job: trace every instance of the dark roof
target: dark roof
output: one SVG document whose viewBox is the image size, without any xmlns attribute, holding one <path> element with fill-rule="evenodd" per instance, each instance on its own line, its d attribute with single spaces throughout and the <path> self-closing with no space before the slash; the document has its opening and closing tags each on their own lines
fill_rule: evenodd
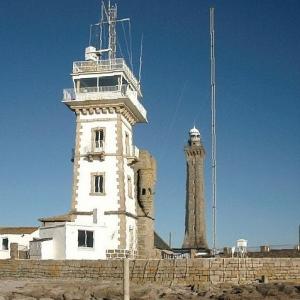
<svg viewBox="0 0 300 300">
<path fill-rule="evenodd" d="M 170 250 L 170 248 L 166 242 L 154 231 L 154 244 L 155 248 L 157 248 L 161 250 Z"/>
<path fill-rule="evenodd" d="M 61 215 L 48 217 L 44 217 L 39 219 L 40 222 L 68 222 L 72 221 L 72 215 L 93 215 L 93 212 L 88 212 L 74 211 L 70 211 L 69 213 Z"/>
<path fill-rule="evenodd" d="M 40 238 L 42 239 L 38 238 L 32 238 L 34 239 L 30 242 L 41 242 L 46 241 L 53 240 L 53 238 Z"/>
<path fill-rule="evenodd" d="M 49 217 L 40 218 L 39 221 L 42 222 L 62 222 L 71 221 L 71 215 L 69 214 L 63 214 L 65 215 L 61 215 Z"/>
<path fill-rule="evenodd" d="M 38 227 L 0 227 L 0 234 L 30 234 L 38 230 Z"/>
</svg>

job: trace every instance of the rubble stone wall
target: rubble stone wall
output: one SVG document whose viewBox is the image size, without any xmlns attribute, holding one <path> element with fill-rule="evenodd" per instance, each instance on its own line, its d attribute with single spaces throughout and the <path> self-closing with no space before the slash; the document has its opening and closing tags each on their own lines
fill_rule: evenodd
<svg viewBox="0 0 300 300">
<path fill-rule="evenodd" d="M 130 280 L 137 283 L 154 282 L 164 284 L 168 284 L 172 282 L 178 284 L 197 284 L 231 282 L 232 283 L 241 283 L 252 282 L 262 278 L 263 276 L 270 281 L 300 281 L 300 258 L 219 258 L 207 259 L 150 260 L 130 260 Z M 122 260 L 115 260 L 79 261 L 69 260 L 61 261 L 43 260 L 39 261 L 27 260 L 0 260 L 0 278 L 21 278 L 25 279 L 32 278 L 92 279 L 107 280 L 121 280 L 123 275 L 123 264 Z"/>
</svg>

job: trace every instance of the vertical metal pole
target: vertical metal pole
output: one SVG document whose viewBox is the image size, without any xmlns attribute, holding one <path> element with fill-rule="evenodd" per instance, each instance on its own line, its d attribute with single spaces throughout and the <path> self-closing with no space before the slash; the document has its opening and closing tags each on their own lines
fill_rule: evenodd
<svg viewBox="0 0 300 300">
<path fill-rule="evenodd" d="M 99 27 L 100 25 L 99 41 L 99 48 L 101 51 L 102 47 L 102 42 L 103 26 L 103 19 L 104 15 L 103 17 L 104 9 L 104 3 L 102 0 L 101 7 L 101 16 L 100 23 Z"/>
<path fill-rule="evenodd" d="M 217 180 L 216 173 L 216 108 L 215 87 L 216 83 L 215 82 L 215 53 L 214 38 L 215 40 L 214 33 L 214 8 L 210 8 L 210 33 L 211 47 L 210 49 L 211 55 L 210 59 L 211 63 L 211 109 L 212 129 L 211 127 L 212 133 L 212 158 L 211 156 L 212 162 L 212 199 L 213 221 L 213 254 L 216 254 L 216 209 L 217 205 L 216 192 L 216 178 Z"/>
<path fill-rule="evenodd" d="M 109 27 L 109 49 L 110 47 L 109 55 L 109 59 L 111 60 L 116 58 L 116 25 L 117 9 L 116 5 L 113 7 L 110 6 L 110 1 L 109 4 L 108 13 L 109 21 L 108 19 Z"/>
<path fill-rule="evenodd" d="M 172 234 L 173 233 L 169 232 L 169 246 L 171 249 L 172 241 Z"/>
<path fill-rule="evenodd" d="M 130 296 L 129 279 L 129 260 L 128 258 L 124 258 L 123 263 L 123 299 L 126 300 L 130 300 Z"/>
</svg>

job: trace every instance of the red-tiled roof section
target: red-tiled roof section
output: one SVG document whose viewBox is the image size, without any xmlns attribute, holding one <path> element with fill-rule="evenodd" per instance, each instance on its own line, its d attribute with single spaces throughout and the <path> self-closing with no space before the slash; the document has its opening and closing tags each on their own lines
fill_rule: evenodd
<svg viewBox="0 0 300 300">
<path fill-rule="evenodd" d="M 0 234 L 30 234 L 39 229 L 37 228 L 39 227 L 0 227 Z"/>
</svg>

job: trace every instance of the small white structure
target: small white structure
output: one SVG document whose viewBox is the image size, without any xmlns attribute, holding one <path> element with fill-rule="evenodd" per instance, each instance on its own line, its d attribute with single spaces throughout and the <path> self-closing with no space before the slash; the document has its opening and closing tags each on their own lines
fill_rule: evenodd
<svg viewBox="0 0 300 300">
<path fill-rule="evenodd" d="M 247 245 L 248 241 L 244 239 L 240 239 L 238 240 L 237 241 L 237 252 L 238 256 L 243 258 L 244 257 L 246 256 L 247 250 Z"/>
<path fill-rule="evenodd" d="M 39 236 L 37 227 L 3 227 L 1 228 L 0 229 L 0 259 L 9 259 L 10 257 L 10 247 L 11 243 L 17 243 L 19 247 L 19 251 L 20 250 L 26 251 L 29 250 L 29 242 L 35 238 Z"/>
</svg>

